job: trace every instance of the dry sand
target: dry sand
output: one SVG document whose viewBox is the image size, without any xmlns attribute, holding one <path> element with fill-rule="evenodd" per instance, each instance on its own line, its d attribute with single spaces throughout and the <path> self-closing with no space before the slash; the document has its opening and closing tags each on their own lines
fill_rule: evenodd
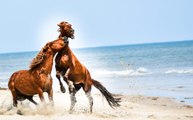
<svg viewBox="0 0 193 120">
<path fill-rule="evenodd" d="M 50 105 L 47 98 L 46 101 L 46 103 L 36 106 L 31 103 L 27 100 L 26 100 L 21 103 L 19 103 L 18 108 L 12 108 L 12 99 L 11 94 L 9 90 L 0 90 L 0 120 L 64 120 L 62 119 L 71 120 L 128 120 L 193 120 L 193 107 L 191 106 L 180 103 L 171 98 L 155 97 L 139 96 L 141 95 L 130 96 L 122 95 L 121 107 L 114 109 L 110 108 L 105 99 L 98 91 L 94 91 L 93 95 L 94 101 L 93 112 L 91 115 L 89 112 L 89 104 L 87 99 L 83 91 L 79 91 L 76 96 L 77 96 L 77 102 L 75 106 L 74 110 L 72 114 L 69 113 L 68 110 L 70 106 L 70 100 L 68 92 L 64 94 L 60 92 L 54 92 L 54 106 Z M 34 96 L 34 99 L 38 102 L 40 102 L 38 96 Z M 46 92 L 44 95 L 46 99 L 47 97 Z"/>
</svg>

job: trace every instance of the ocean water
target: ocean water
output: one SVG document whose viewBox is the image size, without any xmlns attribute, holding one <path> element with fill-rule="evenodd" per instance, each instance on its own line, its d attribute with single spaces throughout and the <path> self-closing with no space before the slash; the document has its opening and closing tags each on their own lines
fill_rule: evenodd
<svg viewBox="0 0 193 120">
<path fill-rule="evenodd" d="M 127 45 L 117 46 L 103 47 L 91 48 L 77 49 L 73 49 L 73 51 L 79 60 L 87 67 L 91 74 L 92 78 L 96 79 L 104 84 L 110 92 L 114 93 L 130 95 L 141 95 L 156 96 L 171 97 L 176 99 L 179 101 L 184 102 L 189 104 L 193 104 L 193 41 L 184 41 L 182 42 L 177 42 L 159 43 L 149 44 Z M 7 83 L 12 73 L 18 70 L 24 69 L 28 69 L 31 61 L 36 55 L 37 51 L 33 52 L 13 53 L 8 53 L 0 54 L 0 87 L 7 87 Z M 57 80 L 55 77 L 55 69 L 53 69 L 52 75 L 54 83 L 53 86 L 55 90 L 59 90 L 59 85 Z"/>
</svg>

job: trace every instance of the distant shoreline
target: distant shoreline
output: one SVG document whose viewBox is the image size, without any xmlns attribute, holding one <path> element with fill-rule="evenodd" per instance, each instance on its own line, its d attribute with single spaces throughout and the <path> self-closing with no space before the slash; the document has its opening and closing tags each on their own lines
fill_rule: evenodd
<svg viewBox="0 0 193 120">
<path fill-rule="evenodd" d="M 4 88 L 0 87 L 0 90 L 8 90 L 8 88 Z"/>
</svg>

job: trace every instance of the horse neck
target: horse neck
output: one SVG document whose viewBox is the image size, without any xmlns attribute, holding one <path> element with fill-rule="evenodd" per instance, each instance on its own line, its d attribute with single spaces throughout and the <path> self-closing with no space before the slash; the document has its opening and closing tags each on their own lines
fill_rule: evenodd
<svg viewBox="0 0 193 120">
<path fill-rule="evenodd" d="M 49 74 L 51 73 L 53 64 L 53 60 L 54 56 L 56 53 L 57 52 L 53 52 L 53 51 L 48 54 L 50 55 L 47 55 L 47 56 L 40 66 L 39 65 L 39 69 L 43 71 L 44 73 Z"/>
</svg>

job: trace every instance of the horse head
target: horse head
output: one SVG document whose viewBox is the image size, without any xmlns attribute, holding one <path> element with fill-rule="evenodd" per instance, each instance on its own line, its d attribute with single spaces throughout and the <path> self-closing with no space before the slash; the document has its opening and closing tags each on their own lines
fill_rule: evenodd
<svg viewBox="0 0 193 120">
<path fill-rule="evenodd" d="M 65 43 L 63 39 L 58 39 L 47 43 L 36 56 L 32 61 L 30 65 L 30 68 L 34 68 L 35 67 L 41 63 L 49 56 L 53 53 L 54 53 L 54 54 L 58 52 L 64 47 L 68 44 L 66 43 Z"/>
<path fill-rule="evenodd" d="M 74 39 L 74 28 L 73 30 L 72 25 L 67 22 L 63 21 L 61 22 L 58 24 L 57 24 L 59 27 L 58 32 L 60 32 L 59 39 L 61 37 Z"/>
<path fill-rule="evenodd" d="M 56 51 L 54 52 L 59 52 L 61 49 L 67 45 L 69 45 L 63 41 L 65 40 L 59 38 L 59 39 L 53 41 L 48 43 L 49 44 L 48 47 L 52 49 L 50 50 Z"/>
</svg>

